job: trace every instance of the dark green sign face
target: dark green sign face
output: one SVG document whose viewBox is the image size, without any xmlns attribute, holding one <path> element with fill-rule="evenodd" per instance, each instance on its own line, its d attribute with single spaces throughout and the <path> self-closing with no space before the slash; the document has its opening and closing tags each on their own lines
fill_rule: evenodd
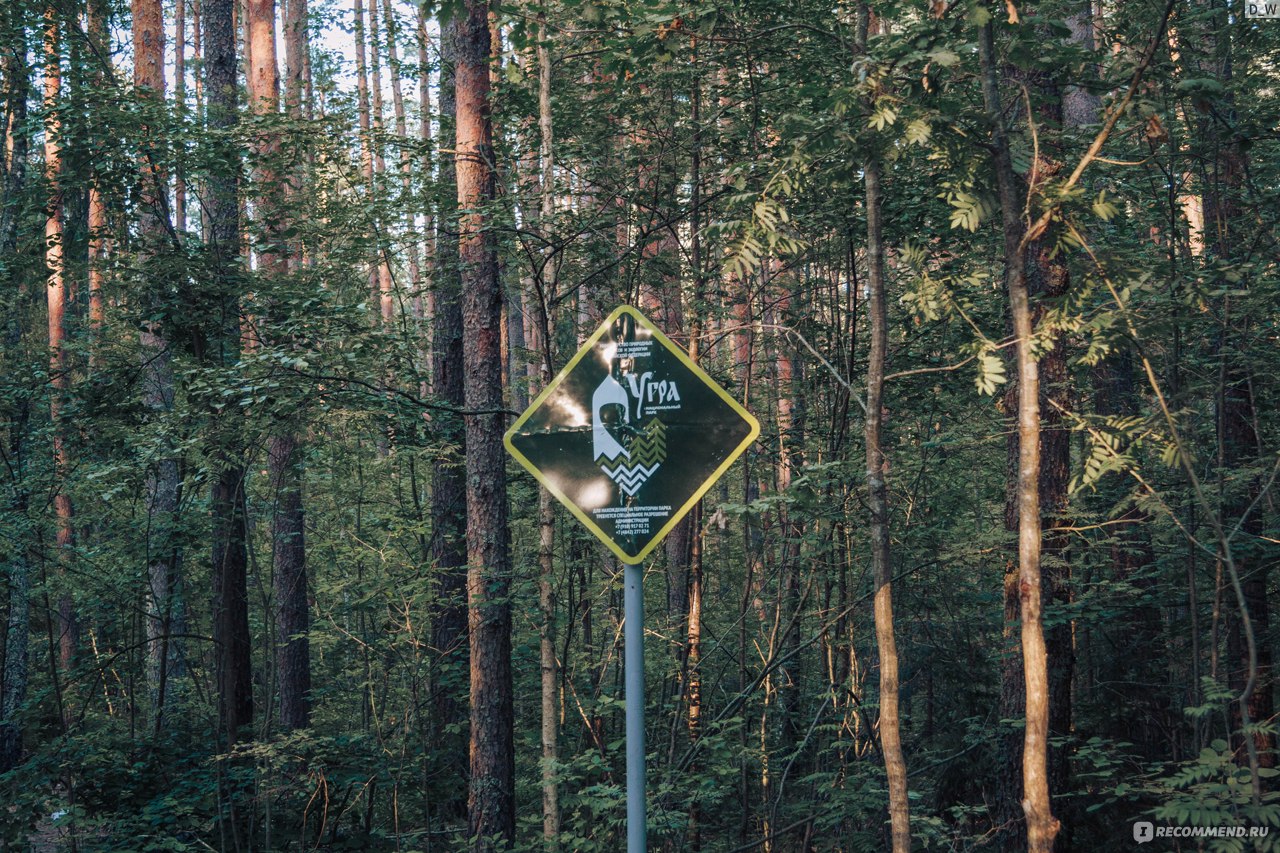
<svg viewBox="0 0 1280 853">
<path fill-rule="evenodd" d="M 640 563 L 759 434 L 759 423 L 636 309 L 623 305 L 615 310 L 504 436 L 506 449 L 625 563 Z"/>
</svg>

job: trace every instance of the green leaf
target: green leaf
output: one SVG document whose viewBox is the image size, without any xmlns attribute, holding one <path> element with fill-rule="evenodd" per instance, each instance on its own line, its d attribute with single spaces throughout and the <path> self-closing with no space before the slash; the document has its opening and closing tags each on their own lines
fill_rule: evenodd
<svg viewBox="0 0 1280 853">
<path fill-rule="evenodd" d="M 952 67 L 960 62 L 960 56 L 953 51 L 943 48 L 938 48 L 928 53 L 929 60 L 934 63 L 946 68 Z"/>
<path fill-rule="evenodd" d="M 916 119 L 909 123 L 905 131 L 904 136 L 909 143 L 916 145 L 923 145 L 929 140 L 931 133 L 931 128 L 928 122 L 922 119 Z"/>
</svg>

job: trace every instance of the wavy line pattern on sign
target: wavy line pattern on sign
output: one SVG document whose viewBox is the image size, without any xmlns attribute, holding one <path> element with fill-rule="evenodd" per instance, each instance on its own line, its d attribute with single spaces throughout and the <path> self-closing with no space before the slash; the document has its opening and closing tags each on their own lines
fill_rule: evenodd
<svg viewBox="0 0 1280 853">
<path fill-rule="evenodd" d="M 627 464 L 621 461 L 617 463 L 601 465 L 601 469 L 612 479 L 616 482 L 626 496 L 634 496 L 645 482 L 653 475 L 660 466 L 656 464 L 648 466 Z"/>
</svg>

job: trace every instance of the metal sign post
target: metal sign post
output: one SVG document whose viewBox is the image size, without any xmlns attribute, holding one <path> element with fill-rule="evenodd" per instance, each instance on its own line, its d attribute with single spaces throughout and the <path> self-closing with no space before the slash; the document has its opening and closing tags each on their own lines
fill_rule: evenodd
<svg viewBox="0 0 1280 853">
<path fill-rule="evenodd" d="M 759 435 L 759 423 L 746 410 L 635 308 L 623 305 L 613 312 L 503 436 L 507 450 L 624 563 L 624 612 L 628 853 L 644 853 L 646 845 L 642 562 Z"/>
<path fill-rule="evenodd" d="M 624 572 L 624 645 L 627 808 L 627 853 L 645 853 L 647 835 L 644 706 L 643 593 L 643 565 L 626 565 Z"/>
</svg>

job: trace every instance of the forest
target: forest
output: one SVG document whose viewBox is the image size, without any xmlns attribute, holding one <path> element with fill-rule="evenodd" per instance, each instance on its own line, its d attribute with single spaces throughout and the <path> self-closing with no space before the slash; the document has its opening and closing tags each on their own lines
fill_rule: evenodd
<svg viewBox="0 0 1280 853">
<path fill-rule="evenodd" d="M 643 699 L 648 849 L 666 851 L 1280 851 L 1275 652 L 1280 540 L 1280 13 L 1262 0 L 398 0 L 3 0 L 0 28 L 0 849 L 18 851 L 623 851 L 628 839 L 624 575 L 643 572 Z M 759 423 L 759 433 L 635 570 L 509 455 L 502 437 L 620 306 L 632 306 Z M 716 435 L 664 445 L 661 431 L 615 440 L 599 429 L 609 459 L 637 448 L 675 471 Z"/>
</svg>

